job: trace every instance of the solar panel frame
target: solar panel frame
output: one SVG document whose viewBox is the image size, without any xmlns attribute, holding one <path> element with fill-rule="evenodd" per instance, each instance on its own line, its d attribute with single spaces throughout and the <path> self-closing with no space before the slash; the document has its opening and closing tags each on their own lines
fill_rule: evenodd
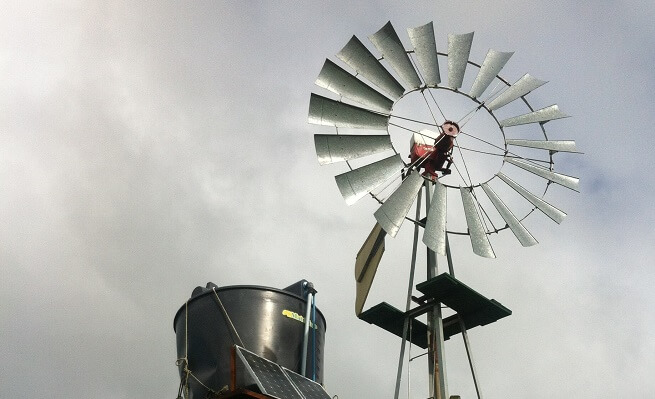
<svg viewBox="0 0 655 399">
<path fill-rule="evenodd" d="M 282 367 L 283 370 L 287 375 L 289 379 L 300 392 L 305 399 L 331 399 L 331 397 L 325 390 L 322 385 L 293 371 L 286 368 Z"/>
<path fill-rule="evenodd" d="M 306 399 L 284 371 L 281 366 L 269 360 L 259 356 L 241 347 L 235 346 L 235 350 L 236 354 L 243 364 L 244 368 L 262 393 L 278 399 Z"/>
</svg>

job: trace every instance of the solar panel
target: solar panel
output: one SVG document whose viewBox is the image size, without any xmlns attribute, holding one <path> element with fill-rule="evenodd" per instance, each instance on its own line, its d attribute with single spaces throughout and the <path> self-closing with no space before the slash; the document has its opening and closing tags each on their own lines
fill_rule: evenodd
<svg viewBox="0 0 655 399">
<path fill-rule="evenodd" d="M 325 391 L 321 385 L 305 377 L 257 355 L 239 346 L 235 346 L 235 351 L 242 364 L 236 364 L 238 370 L 237 375 L 239 379 L 237 385 L 243 387 L 255 383 L 262 393 L 280 399 L 330 399 L 329 394 Z"/>
<path fill-rule="evenodd" d="M 236 352 L 243 362 L 247 371 L 251 374 L 262 393 L 271 396 L 281 399 L 304 399 L 298 391 L 279 365 L 242 348 L 236 346 Z"/>
<path fill-rule="evenodd" d="M 283 367 L 283 370 L 296 387 L 306 399 L 331 399 L 328 393 L 324 390 L 322 386 L 316 382 L 292 371 Z"/>
</svg>

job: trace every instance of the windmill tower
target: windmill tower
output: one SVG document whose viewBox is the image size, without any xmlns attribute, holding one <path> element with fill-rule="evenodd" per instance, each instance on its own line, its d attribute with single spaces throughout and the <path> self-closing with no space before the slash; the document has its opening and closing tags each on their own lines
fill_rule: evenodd
<svg viewBox="0 0 655 399">
<path fill-rule="evenodd" d="M 543 199 L 552 183 L 577 191 L 579 179 L 554 171 L 557 152 L 576 152 L 575 143 L 569 140 L 550 140 L 546 131 L 546 122 L 566 117 L 555 104 L 535 109 L 525 96 L 546 83 L 526 73 L 512 84 L 498 74 L 514 53 L 490 50 L 481 64 L 468 60 L 474 33 L 448 35 L 448 52 L 438 52 L 432 23 L 406 30 L 412 48 L 407 50 L 390 22 L 368 38 L 380 56 L 376 56 L 355 35 L 336 56 L 340 64 L 327 58 L 315 82 L 326 94 L 310 94 L 309 123 L 330 127 L 332 133 L 315 134 L 316 151 L 320 165 L 344 162 L 349 170 L 334 177 L 338 187 L 348 206 L 369 195 L 381 205 L 373 215 L 377 222 L 357 255 L 355 269 L 357 290 L 355 312 L 358 317 L 400 337 L 402 341 L 395 394 L 398 398 L 406 341 L 427 349 L 431 398 L 448 399 L 448 394 L 443 341 L 462 333 L 478 398 L 481 394 L 469 346 L 467 330 L 496 321 L 511 314 L 510 310 L 495 300 L 487 298 L 455 278 L 449 235 L 468 235 L 473 253 L 486 258 L 496 258 L 488 236 L 509 229 L 523 246 L 536 245 L 537 241 L 522 222 L 536 210 L 559 224 L 566 214 Z M 365 302 L 385 249 L 385 236 L 395 237 L 406 219 L 415 225 L 407 300 L 403 311 L 383 302 L 364 310 Z M 421 242 L 427 247 L 427 280 L 413 287 L 420 229 L 424 229 Z M 495 190 L 509 192 L 529 205 L 525 214 L 517 216 Z M 516 172 L 545 184 L 540 195 L 510 177 Z M 464 111 L 448 109 L 443 93 L 459 98 L 469 105 Z M 482 115 L 491 122 L 491 131 L 474 127 L 474 119 Z M 447 258 L 448 272 L 438 270 L 436 253 Z M 454 227 L 452 214 L 463 213 L 464 228 Z M 490 175 L 489 167 L 477 165 L 486 159 L 500 164 Z M 476 76 L 469 90 L 463 89 L 466 74 Z M 462 199 L 453 212 L 448 192 Z M 403 105 L 411 97 L 420 99 L 418 106 L 408 108 Z M 442 317 L 442 305 L 453 310 L 453 316 Z M 440 66 L 447 68 L 447 79 L 441 80 Z M 520 108 L 524 111 L 505 117 L 500 115 Z M 407 216 L 416 201 L 416 216 Z M 416 319 L 427 313 L 427 325 Z M 414 289 L 421 293 L 418 297 L 413 295 Z"/>
</svg>

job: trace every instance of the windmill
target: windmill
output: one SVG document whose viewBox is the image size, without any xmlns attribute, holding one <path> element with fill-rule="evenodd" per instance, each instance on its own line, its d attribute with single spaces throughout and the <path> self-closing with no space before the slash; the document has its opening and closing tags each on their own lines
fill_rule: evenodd
<svg viewBox="0 0 655 399">
<path fill-rule="evenodd" d="M 348 206 L 369 195 L 380 204 L 374 215 L 377 222 L 357 256 L 355 268 L 357 291 L 355 310 L 357 316 L 402 338 L 395 397 L 398 397 L 406 340 L 428 349 L 431 397 L 446 399 L 448 390 L 443 355 L 444 339 L 462 333 L 477 394 L 481 396 L 468 342 L 467 329 L 488 324 L 512 313 L 501 304 L 486 298 L 455 278 L 449 235 L 468 235 L 474 254 L 487 258 L 496 258 L 489 236 L 509 229 L 524 247 L 538 243 L 522 222 L 537 210 L 560 224 L 567 214 L 543 199 L 552 183 L 578 192 L 578 178 L 555 171 L 555 155 L 560 152 L 577 152 L 574 142 L 569 140 L 549 140 L 545 123 L 568 116 L 555 105 L 534 108 L 525 96 L 546 83 L 528 74 L 511 83 L 498 75 L 514 53 L 489 50 L 481 65 L 469 60 L 474 33 L 448 35 L 448 52 L 438 52 L 432 23 L 406 30 L 412 49 L 407 50 L 390 22 L 368 38 L 380 56 L 377 56 L 354 35 L 336 56 L 342 65 L 327 58 L 315 82 L 327 95 L 311 93 L 308 122 L 333 128 L 333 133 L 315 134 L 315 146 L 320 165 L 344 162 L 349 170 L 334 177 L 338 187 Z M 365 302 L 383 254 L 386 236 L 395 237 L 406 219 L 414 224 L 414 240 L 406 307 L 402 311 L 384 302 L 364 311 Z M 411 307 L 419 232 L 423 228 L 422 242 L 427 248 L 427 281 L 415 286 L 423 295 L 415 300 L 417 306 Z M 499 188 L 519 196 L 529 206 L 524 216 L 517 216 L 497 192 Z M 465 227 L 459 230 L 450 227 L 454 219 L 448 201 L 448 192 L 459 195 Z M 487 176 L 470 160 L 481 157 L 500 161 L 498 169 Z M 510 178 L 514 173 L 544 183 L 543 191 L 539 194 Z M 487 131 L 479 131 L 471 122 L 480 115 L 490 121 L 498 143 L 491 140 Z M 448 273 L 438 274 L 436 253 L 447 257 Z M 447 103 L 455 98 L 465 101 L 468 108 L 448 110 Z M 451 317 L 443 318 L 441 312 L 442 304 L 456 311 Z M 471 76 L 478 69 L 469 90 L 463 90 L 466 75 Z M 419 99 L 419 104 L 409 108 L 404 105 L 411 97 Z M 442 83 L 440 67 L 447 68 L 447 79 Z M 416 319 L 423 314 L 428 314 L 427 326 Z M 421 212 L 423 191 L 425 195 L 425 218 Z M 416 216 L 407 216 L 416 201 Z M 520 112 L 505 117 L 507 110 Z"/>
</svg>

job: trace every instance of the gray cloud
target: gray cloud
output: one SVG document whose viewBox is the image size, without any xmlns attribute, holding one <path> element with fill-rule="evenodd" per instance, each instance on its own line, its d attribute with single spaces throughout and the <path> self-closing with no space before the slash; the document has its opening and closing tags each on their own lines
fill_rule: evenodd
<svg viewBox="0 0 655 399">
<path fill-rule="evenodd" d="M 177 392 L 173 316 L 197 284 L 257 284 L 281 287 L 306 277 L 319 287 L 318 304 L 328 321 L 325 383 L 329 392 L 344 397 L 389 396 L 393 388 L 399 340 L 353 317 L 353 258 L 374 222 L 375 203 L 366 200 L 347 208 L 331 178 L 344 169 L 316 165 L 311 134 L 327 130 L 306 124 L 309 94 L 324 59 L 337 53 L 353 33 L 364 39 L 391 19 L 398 30 L 435 20 L 437 46 L 446 48 L 446 33 L 476 31 L 472 59 L 482 60 L 488 48 L 517 51 L 503 73 L 512 81 L 527 72 L 550 82 L 529 98 L 542 107 L 556 102 L 574 117 L 548 125 L 557 139 L 575 139 L 584 156 L 562 156 L 556 165 L 581 178 L 581 195 L 555 186 L 546 198 L 570 214 L 560 227 L 538 214 L 526 222 L 541 244 L 524 250 L 507 231 L 491 239 L 500 259 L 489 261 L 472 256 L 467 240 L 453 240 L 458 278 L 514 310 L 514 315 L 493 325 L 470 331 L 485 396 L 510 398 L 566 396 L 591 397 L 652 397 L 653 351 L 652 234 L 650 128 L 653 124 L 653 6 L 646 2 L 631 6 L 618 2 L 594 5 L 538 2 L 432 3 L 302 3 L 286 1 L 245 6 L 237 3 L 84 4 L 72 1 L 46 4 L 19 3 L 9 6 L 0 23 L 0 108 L 0 264 L 4 270 L 0 293 L 0 353 L 8 364 L 0 378 L 3 394 L 9 397 L 163 397 Z M 369 304 L 385 300 L 403 306 L 412 231 L 408 223 L 388 246 Z M 475 396 L 459 338 L 447 342 L 448 370 L 452 393 Z M 426 387 L 423 362 L 412 364 L 413 392 L 418 396 Z"/>
</svg>

